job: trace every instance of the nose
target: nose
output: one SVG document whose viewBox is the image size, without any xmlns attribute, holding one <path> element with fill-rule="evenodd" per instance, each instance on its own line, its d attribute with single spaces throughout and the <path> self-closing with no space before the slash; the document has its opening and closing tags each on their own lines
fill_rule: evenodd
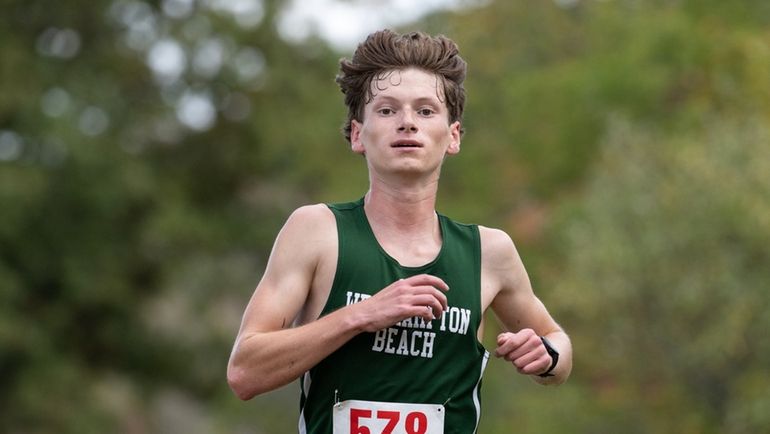
<svg viewBox="0 0 770 434">
<path fill-rule="evenodd" d="M 410 132 L 412 133 L 417 132 L 417 126 L 414 121 L 413 116 L 408 110 L 404 110 L 402 115 L 400 119 L 398 130 L 400 132 Z"/>
</svg>

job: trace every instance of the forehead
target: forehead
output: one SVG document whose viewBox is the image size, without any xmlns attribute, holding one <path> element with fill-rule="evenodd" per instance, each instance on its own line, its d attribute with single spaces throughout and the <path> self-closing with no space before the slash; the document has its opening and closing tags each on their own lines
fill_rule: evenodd
<svg viewBox="0 0 770 434">
<path fill-rule="evenodd" d="M 373 102 L 384 97 L 399 98 L 407 98 L 434 99 L 438 102 L 444 102 L 443 86 L 437 75 L 417 68 L 407 68 L 405 69 L 397 69 L 385 71 L 377 75 L 372 79 L 370 87 L 371 95 L 371 100 L 368 102 Z"/>
</svg>

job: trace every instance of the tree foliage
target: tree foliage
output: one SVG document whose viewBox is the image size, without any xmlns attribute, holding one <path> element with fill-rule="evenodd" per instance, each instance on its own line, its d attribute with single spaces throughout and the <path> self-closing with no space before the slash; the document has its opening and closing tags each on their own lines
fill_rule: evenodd
<svg viewBox="0 0 770 434">
<path fill-rule="evenodd" d="M 669 135 L 667 139 L 620 121 L 610 127 L 599 164 L 578 207 L 572 211 L 557 239 L 563 249 L 565 270 L 553 284 L 556 304 L 567 322 L 578 325 L 573 333 L 577 349 L 576 366 L 596 394 L 597 412 L 623 411 L 634 422 L 635 432 L 701 432 L 726 433 L 759 432 L 767 425 L 768 385 L 761 374 L 769 362 L 766 345 L 754 340 L 769 326 L 765 313 L 770 304 L 770 296 L 761 289 L 768 278 L 767 263 L 770 253 L 766 247 L 770 233 L 770 159 L 760 157 L 769 137 L 767 126 L 756 120 L 716 120 L 684 135 Z"/>
</svg>

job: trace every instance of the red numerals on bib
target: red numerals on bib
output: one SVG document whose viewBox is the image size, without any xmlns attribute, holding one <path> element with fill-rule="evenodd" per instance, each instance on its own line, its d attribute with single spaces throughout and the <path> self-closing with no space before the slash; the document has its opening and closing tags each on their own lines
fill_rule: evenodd
<svg viewBox="0 0 770 434">
<path fill-rule="evenodd" d="M 407 414 L 404 421 L 404 429 L 407 434 L 427 434 L 428 420 L 426 415 L 421 412 L 415 411 Z M 350 434 L 373 434 L 369 427 L 361 424 L 362 419 L 368 419 L 372 418 L 372 410 L 350 408 Z M 386 425 L 379 434 L 391 434 L 397 426 L 401 418 L 401 413 L 397 411 L 389 411 L 381 410 L 376 412 L 376 419 L 386 421 Z"/>
<path fill-rule="evenodd" d="M 363 418 L 370 418 L 373 411 L 369 410 L 358 409 L 352 408 L 350 411 L 350 434 L 371 434 L 369 428 L 364 426 L 359 425 L 359 420 Z"/>
<path fill-rule="evenodd" d="M 382 434 L 391 434 L 393 430 L 396 426 L 400 418 L 400 413 L 397 411 L 386 411 L 382 410 L 377 412 L 377 418 L 387 420 L 387 425 L 383 429 Z"/>
<path fill-rule="evenodd" d="M 424 413 L 418 412 L 412 412 L 407 415 L 406 419 L 406 423 L 405 427 L 407 434 L 426 434 L 428 424 L 427 417 Z"/>
</svg>

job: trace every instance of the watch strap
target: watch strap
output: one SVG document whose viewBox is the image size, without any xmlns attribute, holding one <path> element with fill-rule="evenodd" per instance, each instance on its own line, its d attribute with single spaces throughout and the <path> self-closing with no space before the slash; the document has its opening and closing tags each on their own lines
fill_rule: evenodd
<svg viewBox="0 0 770 434">
<path fill-rule="evenodd" d="M 548 370 L 542 374 L 538 374 L 538 376 L 543 378 L 555 376 L 552 372 L 555 368 L 558 362 L 559 358 L 559 354 L 557 350 L 553 347 L 548 339 L 542 336 L 540 338 L 547 352 L 551 357 L 552 361 L 550 366 Z"/>
</svg>

